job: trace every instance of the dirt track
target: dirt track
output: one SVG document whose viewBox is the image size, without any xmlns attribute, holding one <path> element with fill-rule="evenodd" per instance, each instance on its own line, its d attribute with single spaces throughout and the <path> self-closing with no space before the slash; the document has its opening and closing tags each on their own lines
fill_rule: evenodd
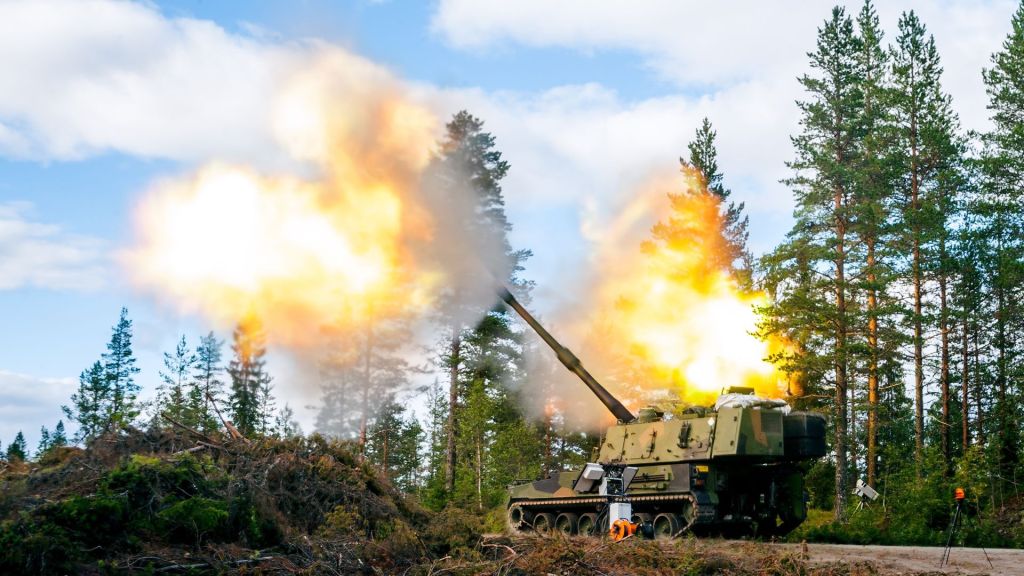
<svg viewBox="0 0 1024 576">
<path fill-rule="evenodd" d="M 820 544 L 807 544 L 807 552 L 811 563 L 844 562 L 869 562 L 874 564 L 886 574 L 915 573 L 927 572 L 961 574 L 1024 575 L 1024 550 L 1010 549 L 988 549 L 986 558 L 986 551 L 980 548 L 951 548 L 948 567 L 940 569 L 939 564 L 944 549 L 936 547 L 867 546 Z M 802 544 L 781 544 L 777 546 L 800 551 Z"/>
</svg>

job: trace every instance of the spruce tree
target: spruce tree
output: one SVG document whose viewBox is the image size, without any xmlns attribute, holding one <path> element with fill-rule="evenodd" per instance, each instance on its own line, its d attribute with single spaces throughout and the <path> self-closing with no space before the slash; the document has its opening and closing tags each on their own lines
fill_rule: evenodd
<svg viewBox="0 0 1024 576">
<path fill-rule="evenodd" d="M 50 432 L 45 426 L 42 426 L 40 432 L 40 440 L 36 452 L 36 459 L 40 458 L 44 453 L 50 449 L 53 445 Z"/>
<path fill-rule="evenodd" d="M 11 444 L 7 447 L 6 454 L 7 460 L 10 462 L 17 462 L 27 460 L 27 445 L 23 433 L 19 430 Z"/>
<path fill-rule="evenodd" d="M 106 431 L 123 424 L 131 424 L 140 413 L 136 400 L 140 387 L 134 380 L 134 376 L 139 372 L 132 349 L 132 322 L 128 318 L 126 308 L 122 308 L 118 322 L 113 328 L 111 339 L 107 346 L 107 351 L 102 357 L 104 378 L 106 382 L 108 398 L 104 405 L 106 412 L 104 416 L 103 430 Z"/>
<path fill-rule="evenodd" d="M 265 392 L 269 387 L 270 377 L 265 368 L 265 356 L 266 352 L 265 335 L 261 321 L 255 315 L 251 314 L 241 320 L 233 332 L 232 350 L 234 355 L 228 367 L 228 373 L 231 379 L 231 388 L 229 401 L 233 424 L 243 435 L 253 435 L 265 430 L 268 416 L 260 411 L 266 405 Z"/>
<path fill-rule="evenodd" d="M 302 435 L 301 427 L 294 417 L 294 412 L 286 402 L 284 407 L 280 410 L 274 420 L 274 435 L 279 438 L 290 438 Z"/>
<path fill-rule="evenodd" d="M 105 416 L 109 411 L 108 406 L 110 395 L 110 382 L 106 379 L 104 368 L 100 361 L 96 361 L 91 367 L 80 374 L 78 390 L 71 396 L 71 405 L 62 407 L 64 414 L 72 421 L 78 423 L 78 429 L 75 437 L 76 441 L 88 441 L 94 438 L 104 430 L 106 420 Z"/>
<path fill-rule="evenodd" d="M 193 370 L 189 398 L 191 410 L 195 412 L 199 429 L 205 432 L 213 431 L 219 429 L 219 420 L 216 415 L 215 404 L 221 401 L 223 393 L 223 381 L 219 378 L 224 369 L 221 364 L 222 360 L 221 344 L 212 331 L 201 338 L 196 350 L 196 359 Z"/>
<path fill-rule="evenodd" d="M 399 317 L 377 318 L 356 330 L 345 330 L 345 319 L 338 319 L 340 326 L 328 328 L 329 352 L 321 359 L 322 391 L 322 406 L 317 417 L 317 431 L 345 438 L 355 438 L 359 443 L 361 455 L 365 456 L 370 426 L 383 405 L 400 390 L 407 387 L 410 367 L 403 357 L 403 349 L 409 342 L 411 335 L 406 319 Z"/>
<path fill-rule="evenodd" d="M 165 414 L 176 421 L 190 427 L 195 427 L 199 424 L 198 415 L 194 410 L 189 398 L 189 377 L 197 362 L 196 356 L 191 352 L 183 334 L 175 348 L 174 353 L 165 352 L 163 356 L 164 369 L 159 372 L 162 384 L 158 393 L 158 416 Z"/>
<path fill-rule="evenodd" d="M 51 436 L 50 441 L 51 447 L 59 447 L 66 446 L 68 441 L 63 420 L 59 420 Z"/>
<path fill-rule="evenodd" d="M 708 119 L 704 118 L 701 126 L 697 129 L 694 140 L 688 144 L 689 160 L 679 159 L 681 166 L 698 170 L 704 180 L 702 189 L 716 196 L 721 204 L 722 230 L 724 253 L 708 255 L 716 260 L 718 265 L 730 271 L 741 287 L 749 289 L 752 283 L 752 257 L 747 247 L 749 218 L 744 213 L 745 202 L 736 203 L 729 200 L 731 193 L 723 184 L 723 174 L 719 171 L 717 151 L 715 141 L 717 134 Z"/>
</svg>

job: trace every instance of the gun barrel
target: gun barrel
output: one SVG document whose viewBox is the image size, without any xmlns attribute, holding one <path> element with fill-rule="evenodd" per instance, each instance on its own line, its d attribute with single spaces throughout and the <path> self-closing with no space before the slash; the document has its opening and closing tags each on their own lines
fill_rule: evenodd
<svg viewBox="0 0 1024 576">
<path fill-rule="evenodd" d="M 523 307 L 507 288 L 499 286 L 499 295 L 542 339 L 556 354 L 560 362 L 568 369 L 577 375 L 619 421 L 628 422 L 635 420 L 635 416 L 617 399 L 602 386 L 582 365 L 579 359 L 567 348 L 563 346 Z"/>
</svg>

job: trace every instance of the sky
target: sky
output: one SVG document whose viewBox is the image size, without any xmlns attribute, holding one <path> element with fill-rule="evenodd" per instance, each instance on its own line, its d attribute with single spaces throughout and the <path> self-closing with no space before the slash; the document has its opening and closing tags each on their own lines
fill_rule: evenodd
<svg viewBox="0 0 1024 576">
<path fill-rule="evenodd" d="M 719 164 L 735 200 L 747 203 L 753 252 L 762 254 L 782 240 L 791 223 L 792 197 L 782 183 L 792 151 L 789 138 L 798 129 L 799 76 L 808 72 L 806 55 L 834 3 L 804 0 L 783 2 L 610 1 L 350 0 L 121 2 L 106 0 L 0 0 L 0 443 L 7 444 L 20 429 L 34 447 L 40 426 L 54 427 L 83 370 L 98 358 L 123 305 L 134 322 L 140 384 L 149 391 L 157 384 L 162 355 L 183 334 L 192 339 L 212 328 L 205 318 L 180 313 L 133 287 L 119 255 L 133 243 L 133 213 L 153 183 L 185 174 L 208 162 L 236 162 L 274 173 L 298 170 L 275 141 L 268 117 L 276 95 L 289 73 L 310 64 L 323 50 L 342 50 L 386 70 L 443 119 L 464 108 L 483 119 L 512 168 L 503 186 L 514 246 L 534 250 L 525 274 L 537 283 L 533 307 L 544 318 L 573 303 L 586 286 L 594 246 L 645 180 L 674 171 L 701 119 L 708 116 L 718 132 Z M 988 125 L 981 71 L 1006 36 L 1016 4 L 1008 0 L 879 1 L 878 12 L 889 40 L 903 10 L 915 10 L 936 39 L 945 70 L 943 80 L 964 129 L 984 130 Z M 315 384 L 278 379 L 278 396 L 291 404 L 307 431 L 312 424 Z M 287 372 L 287 360 L 272 353 L 271 367 Z M 860 2 L 842 2 L 855 14 Z"/>
</svg>

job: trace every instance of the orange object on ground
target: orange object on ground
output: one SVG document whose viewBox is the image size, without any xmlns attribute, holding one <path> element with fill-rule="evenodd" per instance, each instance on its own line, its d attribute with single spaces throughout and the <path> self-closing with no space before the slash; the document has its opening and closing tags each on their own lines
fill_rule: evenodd
<svg viewBox="0 0 1024 576">
<path fill-rule="evenodd" d="M 621 519 L 614 521 L 609 531 L 610 538 L 614 541 L 619 541 L 627 537 L 635 534 L 638 526 L 638 524 L 632 523 L 625 519 Z"/>
<path fill-rule="evenodd" d="M 965 492 L 963 488 L 956 488 L 955 491 L 955 498 L 957 501 L 961 501 L 965 499 Z"/>
</svg>

